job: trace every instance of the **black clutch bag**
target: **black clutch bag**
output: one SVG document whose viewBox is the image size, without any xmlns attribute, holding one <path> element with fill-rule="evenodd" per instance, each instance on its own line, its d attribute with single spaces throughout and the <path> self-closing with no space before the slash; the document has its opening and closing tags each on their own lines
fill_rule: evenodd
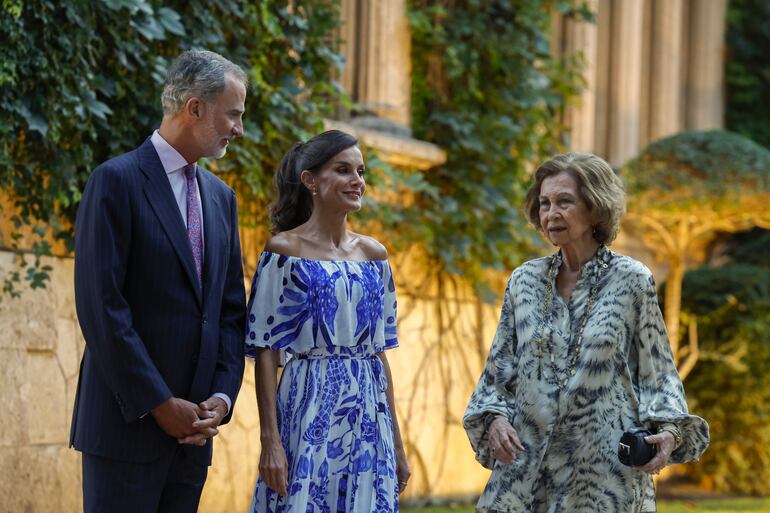
<svg viewBox="0 0 770 513">
<path fill-rule="evenodd" d="M 625 465 L 635 467 L 644 465 L 654 457 L 657 451 L 656 445 L 645 442 L 644 437 L 655 434 L 654 432 L 640 428 L 632 428 L 622 434 L 618 447 L 618 457 L 620 462 Z"/>
</svg>

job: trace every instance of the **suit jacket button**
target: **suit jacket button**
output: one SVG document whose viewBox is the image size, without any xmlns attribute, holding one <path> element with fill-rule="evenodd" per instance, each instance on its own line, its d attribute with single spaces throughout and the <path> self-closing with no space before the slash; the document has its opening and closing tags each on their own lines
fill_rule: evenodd
<svg viewBox="0 0 770 513">
<path fill-rule="evenodd" d="M 196 364 L 198 360 L 198 356 L 199 355 L 196 354 L 192 355 L 191 360 L 193 364 Z"/>
<path fill-rule="evenodd" d="M 204 324 L 204 326 L 207 322 L 207 317 L 205 314 L 202 318 L 202 324 Z"/>
</svg>

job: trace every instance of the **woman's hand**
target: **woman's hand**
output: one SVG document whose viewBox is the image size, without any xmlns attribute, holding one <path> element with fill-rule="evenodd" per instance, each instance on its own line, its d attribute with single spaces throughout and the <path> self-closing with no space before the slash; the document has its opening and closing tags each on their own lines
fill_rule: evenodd
<svg viewBox="0 0 770 513">
<path fill-rule="evenodd" d="M 662 431 L 657 434 L 645 437 L 646 443 L 658 445 L 656 454 L 648 463 L 643 466 L 635 468 L 644 472 L 652 474 L 656 474 L 667 465 L 671 454 L 675 448 L 676 443 L 673 435 L 667 431 Z"/>
<path fill-rule="evenodd" d="M 509 464 L 515 460 L 517 453 L 525 451 L 516 431 L 505 417 L 499 416 L 493 420 L 488 429 L 488 447 L 491 454 L 502 463 Z"/>
<path fill-rule="evenodd" d="M 396 474 L 398 482 L 398 490 L 399 494 L 405 490 L 411 475 L 411 471 L 409 467 L 405 452 L 403 447 L 396 450 Z"/>
<path fill-rule="evenodd" d="M 279 438 L 276 437 L 262 438 L 262 447 L 259 464 L 259 471 L 260 475 L 267 486 L 283 496 L 287 496 L 288 476 L 288 464 L 285 452 Z"/>
</svg>

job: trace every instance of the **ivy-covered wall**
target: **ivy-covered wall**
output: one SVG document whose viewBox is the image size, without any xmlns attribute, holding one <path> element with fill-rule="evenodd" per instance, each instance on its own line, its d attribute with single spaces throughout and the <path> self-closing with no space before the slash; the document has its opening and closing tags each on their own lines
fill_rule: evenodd
<svg viewBox="0 0 770 513">
<path fill-rule="evenodd" d="M 246 102 L 245 138 L 234 145 L 228 158 L 209 164 L 240 193 L 242 226 L 265 230 L 264 208 L 272 197 L 272 174 L 281 155 L 291 144 L 321 130 L 322 120 L 348 101 L 335 78 L 343 63 L 335 35 L 340 22 L 339 1 L 287 2 L 204 1 L 108 0 L 97 2 L 9 1 L 0 10 L 3 61 L 0 67 L 0 186 L 18 209 L 7 212 L 17 227 L 34 226 L 38 234 L 53 235 L 71 248 L 73 219 L 85 180 L 98 163 L 137 146 L 158 125 L 161 114 L 158 96 L 169 60 L 186 48 L 203 47 L 219 52 L 248 69 L 252 82 Z M 416 0 L 408 4 L 413 43 L 413 106 L 415 135 L 447 149 L 447 165 L 423 172 L 390 168 L 368 151 L 372 190 L 398 191 L 368 198 L 365 210 L 355 217 L 359 227 L 379 234 L 394 249 L 417 244 L 431 256 L 436 268 L 477 284 L 487 269 L 507 270 L 537 248 L 540 240 L 527 226 L 520 212 L 528 168 L 561 147 L 561 114 L 580 84 L 575 67 L 554 60 L 547 45 L 551 8 L 558 7 L 569 14 L 568 1 L 490 0 L 469 3 Z M 6 294 L 26 277 L 35 287 L 44 285 L 48 270 L 29 264 L 26 275 L 15 270 L 4 274 Z M 35 254 L 46 254 L 51 248 L 41 236 L 32 247 Z M 16 238 L 9 237 L 1 244 L 22 254 Z M 415 201 L 402 202 L 405 192 Z"/>
<path fill-rule="evenodd" d="M 160 95 L 167 64 L 184 49 L 200 47 L 220 52 L 249 71 L 251 85 L 246 103 L 245 138 L 234 145 L 228 158 L 216 161 L 217 172 L 239 190 L 243 222 L 253 225 L 271 194 L 272 174 L 281 155 L 291 144 L 321 130 L 323 118 L 334 112 L 344 95 L 332 77 L 341 64 L 337 50 L 339 43 L 331 35 L 339 23 L 339 9 L 335 0 L 297 3 L 290 10 L 286 1 L 188 1 L 118 0 L 64 2 L 4 1 L 0 10 L 0 52 L 3 56 L 0 66 L 0 188 L 7 193 L 17 210 L 6 209 L 16 226 L 32 225 L 71 246 L 74 215 L 87 177 L 100 162 L 138 146 L 161 122 Z M 18 274 L 5 275 L 6 293 L 20 280 Z M 45 277 L 45 270 L 26 277 L 39 285 Z M 51 248 L 39 240 L 34 251 L 43 254 Z M 16 238 L 5 239 L 6 248 L 16 249 Z"/>
<path fill-rule="evenodd" d="M 528 179 L 527 171 L 548 156 L 563 149 L 564 126 L 560 123 L 566 105 L 579 91 L 580 80 L 576 64 L 561 62 L 552 56 L 549 43 L 551 13 L 557 8 L 571 16 L 590 16 L 586 11 L 570 11 L 571 1 L 487 0 L 475 2 L 427 0 L 413 0 L 408 4 L 413 42 L 413 81 L 412 98 L 413 128 L 416 136 L 438 144 L 447 151 L 447 163 L 425 176 L 441 197 L 423 198 L 423 220 L 417 227 L 431 255 L 450 273 L 461 273 L 476 284 L 485 269 L 509 270 L 540 246 L 540 237 L 528 227 L 521 208 Z"/>
</svg>

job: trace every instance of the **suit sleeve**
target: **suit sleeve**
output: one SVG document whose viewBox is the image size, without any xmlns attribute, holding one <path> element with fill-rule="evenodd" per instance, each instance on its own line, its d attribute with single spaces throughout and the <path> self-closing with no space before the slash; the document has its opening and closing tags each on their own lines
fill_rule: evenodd
<svg viewBox="0 0 770 513">
<path fill-rule="evenodd" d="M 75 245 L 75 293 L 77 313 L 88 349 L 104 381 L 115 397 L 126 422 L 133 422 L 173 395 L 149 355 L 143 342 L 134 328 L 130 306 L 122 293 L 131 245 L 132 220 L 128 186 L 122 182 L 119 173 L 106 164 L 96 169 L 88 181 L 77 213 Z"/>
<path fill-rule="evenodd" d="M 230 191 L 230 218 L 231 234 L 230 249 L 224 286 L 220 318 L 220 336 L 218 358 L 211 393 L 219 392 L 224 393 L 231 399 L 232 405 L 227 416 L 223 420 L 223 424 L 229 422 L 242 381 L 244 368 L 244 350 L 243 346 L 246 310 L 246 301 L 238 226 L 238 219 L 237 202 L 234 192 Z"/>
</svg>

